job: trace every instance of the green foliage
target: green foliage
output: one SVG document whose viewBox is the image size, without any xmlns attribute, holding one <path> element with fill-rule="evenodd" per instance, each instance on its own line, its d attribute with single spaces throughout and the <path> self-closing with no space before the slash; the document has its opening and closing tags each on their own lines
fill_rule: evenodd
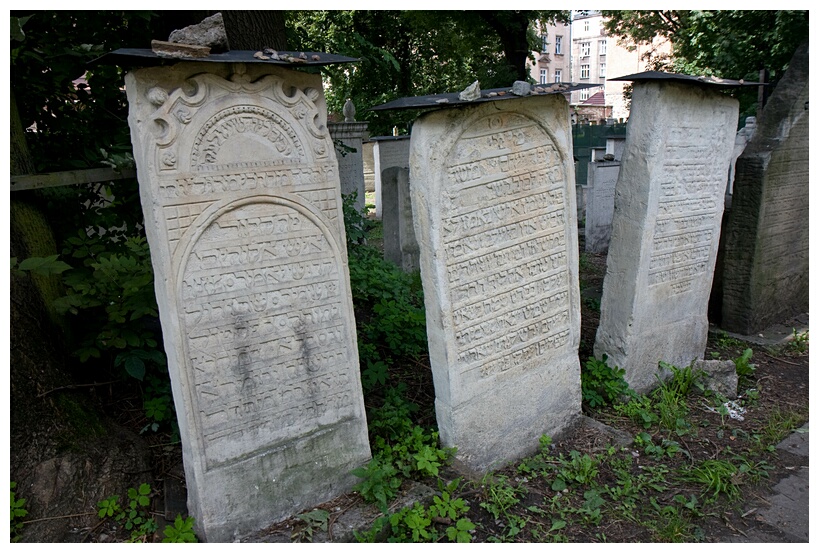
<svg viewBox="0 0 819 553">
<path fill-rule="evenodd" d="M 635 445 L 642 448 L 645 453 L 652 456 L 656 459 L 660 459 L 665 456 L 672 457 L 681 450 L 679 443 L 675 441 L 666 439 L 662 439 L 660 444 L 655 444 L 651 435 L 646 432 L 640 432 L 635 438 Z"/>
<path fill-rule="evenodd" d="M 589 407 L 593 408 L 611 404 L 619 400 L 630 392 L 629 384 L 624 380 L 625 370 L 617 367 L 608 367 L 607 362 L 607 357 L 604 353 L 601 360 L 591 358 L 587 360 L 581 371 L 581 385 L 583 401 L 587 403 Z"/>
<path fill-rule="evenodd" d="M 568 14 L 562 11 L 480 11 L 360 10 L 301 10 L 287 12 L 288 43 L 291 49 L 331 52 L 361 59 L 353 69 L 340 65 L 323 68 L 322 73 L 330 84 L 326 89 L 328 108 L 331 113 L 341 113 L 345 101 L 350 97 L 359 111 L 402 97 L 460 91 L 477 79 L 483 88 L 510 86 L 524 66 L 535 40 L 534 25 L 536 19 L 566 18 Z M 394 125 L 405 134 L 419 113 L 416 109 L 397 112 L 370 112 L 367 117 L 371 135 L 390 135 Z"/>
<path fill-rule="evenodd" d="M 182 518 L 181 514 L 178 514 L 174 522 L 173 526 L 166 526 L 163 532 L 165 537 L 162 539 L 162 543 L 197 543 L 198 541 L 193 529 L 195 521 L 194 517 L 188 517 Z"/>
<path fill-rule="evenodd" d="M 809 343 L 809 330 L 799 333 L 794 327 L 791 338 L 786 347 L 786 350 L 794 354 L 799 355 L 806 353 L 808 351 Z"/>
<path fill-rule="evenodd" d="M 647 44 L 656 36 L 670 38 L 674 52 L 671 59 L 658 59 L 656 66 L 668 71 L 698 75 L 713 75 L 724 78 L 758 81 L 760 68 L 770 69 L 774 82 L 781 77 L 800 43 L 808 39 L 808 11 L 764 10 L 632 10 L 608 11 L 604 10 L 603 14 L 607 19 L 604 24 L 609 34 L 628 39 L 631 43 Z M 740 91 L 741 113 L 751 113 L 756 100 L 757 89 Z"/>
<path fill-rule="evenodd" d="M 680 477 L 681 481 L 690 482 L 698 485 L 702 488 L 701 497 L 711 494 L 707 501 L 715 501 L 722 493 L 732 499 L 736 498 L 739 494 L 740 489 L 737 484 L 735 477 L 738 473 L 738 467 L 726 460 L 708 459 L 689 467 L 685 467 Z"/>
<path fill-rule="evenodd" d="M 15 489 L 18 483 L 12 481 L 10 485 L 10 538 L 11 542 L 19 541 L 23 525 L 22 519 L 28 515 L 28 511 L 24 507 L 27 499 L 21 498 L 16 498 L 14 489 Z"/>
<path fill-rule="evenodd" d="M 45 257 L 32 257 L 22 260 L 18 265 L 16 257 L 11 257 L 11 269 L 12 273 L 18 276 L 25 276 L 27 271 L 36 274 L 46 276 L 60 274 L 72 268 L 67 264 L 58 260 L 58 254 Z"/>
<path fill-rule="evenodd" d="M 412 422 L 411 416 L 418 409 L 417 405 L 405 399 L 403 386 L 387 389 L 383 406 L 368 411 L 368 418 L 373 458 L 366 466 L 357 469 L 352 473 L 363 479 L 354 489 L 359 492 L 366 501 L 374 502 L 385 512 L 387 503 L 394 498 L 403 478 L 408 478 L 414 475 L 419 477 L 438 476 L 439 468 L 450 459 L 454 453 L 454 449 L 439 449 L 437 432 L 426 430 Z"/>
<path fill-rule="evenodd" d="M 505 475 L 500 475 L 488 474 L 483 479 L 481 483 L 484 492 L 485 500 L 479 504 L 497 519 L 506 518 L 509 514 L 510 509 L 520 502 L 520 496 L 526 492 L 522 485 L 514 486 L 510 485 L 509 478 Z"/>
<path fill-rule="evenodd" d="M 441 493 L 433 497 L 432 504 L 427 506 L 417 502 L 411 507 L 406 507 L 389 516 L 379 517 L 369 531 L 364 533 L 355 533 L 359 542 L 373 542 L 381 536 L 388 542 L 436 542 L 445 538 L 452 542 L 469 543 L 476 526 L 465 514 L 469 511 L 469 507 L 463 499 L 455 496 L 460 481 L 457 479 L 446 485 L 441 485 Z"/>
<path fill-rule="evenodd" d="M 291 541 L 296 542 L 312 542 L 314 532 L 319 531 L 327 532 L 330 513 L 321 509 L 315 509 L 315 510 L 297 515 L 297 519 L 304 524 L 295 527 L 291 537 Z"/>
<path fill-rule="evenodd" d="M 742 381 L 749 379 L 753 376 L 756 368 L 750 361 L 753 355 L 753 352 L 751 348 L 746 348 L 740 356 L 734 359 L 734 361 L 738 378 Z"/>
<path fill-rule="evenodd" d="M 402 481 L 398 476 L 398 471 L 393 464 L 391 459 L 385 459 L 374 456 L 365 467 L 360 467 L 352 471 L 352 474 L 363 480 L 354 486 L 353 490 L 359 492 L 366 502 L 374 503 L 386 514 L 388 502 L 396 497 Z"/>
<path fill-rule="evenodd" d="M 97 504 L 99 518 L 112 518 L 123 525 L 124 529 L 130 532 L 130 542 L 143 542 L 156 532 L 158 527 L 156 522 L 150 514 L 148 508 L 150 504 L 152 492 L 150 485 L 142 482 L 138 488 L 129 488 L 127 492 L 127 502 L 124 507 L 120 505 L 118 495 L 111 496 Z"/>
</svg>

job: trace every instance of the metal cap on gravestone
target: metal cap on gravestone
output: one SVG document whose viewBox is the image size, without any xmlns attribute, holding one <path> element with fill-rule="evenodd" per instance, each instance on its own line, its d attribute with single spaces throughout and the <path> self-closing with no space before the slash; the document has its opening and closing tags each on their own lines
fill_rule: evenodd
<svg viewBox="0 0 819 553">
<path fill-rule="evenodd" d="M 662 378 L 671 372 L 659 365 L 662 361 L 682 368 L 703 356 L 708 334 L 707 307 L 718 247 L 725 190 L 738 115 L 738 100 L 720 93 L 719 89 L 759 85 L 745 81 L 650 71 L 612 79 L 635 81 L 631 110 L 620 171 L 615 188 L 614 211 L 601 306 L 601 314 L 594 349 L 597 359 L 607 354 L 609 363 L 625 369 L 625 379 L 640 393 L 656 385 L 658 372 Z"/>
<path fill-rule="evenodd" d="M 221 542 L 234 541 L 350 490 L 357 480 L 350 472 L 370 459 L 347 263 L 337 161 L 329 131 L 320 75 L 292 69 L 355 61 L 351 58 L 315 52 L 278 52 L 276 56 L 250 51 L 231 51 L 193 60 L 172 59 L 162 44 L 162 56 L 151 50 L 122 49 L 105 56 L 103 61 L 138 67 L 125 76 L 130 126 L 165 347 L 181 437 L 189 506 L 200 540 Z"/>
<path fill-rule="evenodd" d="M 415 232 L 419 245 L 431 364 L 436 394 L 436 413 L 442 444 L 458 448 L 457 457 L 473 470 L 485 471 L 536 451 L 542 434 L 558 435 L 580 417 L 579 313 L 578 254 L 572 144 L 568 102 L 563 94 L 589 85 L 558 84 L 481 90 L 474 83 L 465 94 L 451 93 L 399 99 L 372 110 L 432 108 L 414 122 L 410 139 L 410 188 Z"/>
</svg>

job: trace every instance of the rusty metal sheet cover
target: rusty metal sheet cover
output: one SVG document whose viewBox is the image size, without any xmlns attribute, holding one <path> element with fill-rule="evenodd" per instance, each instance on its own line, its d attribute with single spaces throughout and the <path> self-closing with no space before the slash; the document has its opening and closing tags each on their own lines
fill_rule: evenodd
<svg viewBox="0 0 819 553">
<path fill-rule="evenodd" d="M 669 80 L 683 82 L 702 84 L 712 86 L 728 88 L 747 86 L 757 86 L 765 83 L 740 80 L 725 79 L 717 77 L 707 76 L 697 76 L 674 73 L 655 71 L 647 71 L 615 78 L 609 78 L 608 81 L 650 81 Z"/>
<path fill-rule="evenodd" d="M 99 57 L 90 63 L 95 64 L 106 64 L 133 67 L 173 64 L 182 61 L 188 61 L 222 63 L 263 63 L 294 67 L 311 67 L 356 62 L 360 59 L 339 55 L 320 52 L 277 51 L 280 57 L 291 57 L 299 61 L 291 62 L 286 60 L 260 59 L 253 56 L 258 52 L 250 50 L 235 50 L 219 53 L 212 53 L 208 56 L 200 58 L 182 57 L 166 57 L 157 55 L 152 49 L 122 48 Z M 300 54 L 304 54 L 305 58 L 300 58 Z"/>
<path fill-rule="evenodd" d="M 438 94 L 401 98 L 371 108 L 367 111 L 378 111 L 412 109 L 442 108 L 467 105 L 484 102 L 517 99 L 536 95 L 557 94 L 565 94 L 577 90 L 602 86 L 597 83 L 590 84 L 570 83 L 553 83 L 532 85 L 530 94 L 521 96 L 512 93 L 512 87 L 507 87 L 482 90 L 480 97 L 473 100 L 459 100 L 460 92 Z"/>
</svg>

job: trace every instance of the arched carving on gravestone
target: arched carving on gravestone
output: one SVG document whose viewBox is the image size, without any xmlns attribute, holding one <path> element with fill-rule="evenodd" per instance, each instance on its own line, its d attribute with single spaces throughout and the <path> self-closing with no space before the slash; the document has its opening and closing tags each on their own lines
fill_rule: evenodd
<svg viewBox="0 0 819 553">
<path fill-rule="evenodd" d="M 483 378 L 511 370 L 517 371 L 536 366 L 544 348 L 557 350 L 572 345 L 572 313 L 567 251 L 567 229 L 564 160 L 551 131 L 525 114 L 509 111 L 474 118 L 465 123 L 451 150 L 444 155 L 448 184 L 439 194 L 446 216 L 440 229 L 447 257 L 451 309 L 450 314 L 455 330 L 455 357 L 467 373 L 476 368 Z M 495 281 L 491 291 L 472 284 L 473 273 Z"/>
<path fill-rule="evenodd" d="M 191 404 L 199 407 L 192 422 L 209 470 L 264 452 L 252 448 L 267 447 L 283 439 L 319 431 L 322 426 L 358 415 L 348 354 L 353 339 L 346 324 L 347 292 L 341 252 L 324 218 L 296 196 L 254 196 L 207 210 L 188 235 L 177 269 L 177 294 L 184 300 L 179 307 L 180 335 L 188 336 L 184 372 Z M 232 439 L 235 432 L 244 433 L 244 439 Z"/>
</svg>

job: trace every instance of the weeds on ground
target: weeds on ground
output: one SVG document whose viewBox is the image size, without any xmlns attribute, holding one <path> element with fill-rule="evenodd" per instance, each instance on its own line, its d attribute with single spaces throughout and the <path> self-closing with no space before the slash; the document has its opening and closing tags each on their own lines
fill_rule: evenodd
<svg viewBox="0 0 819 553">
<path fill-rule="evenodd" d="M 120 495 L 113 495 L 101 501 L 97 504 L 99 519 L 109 518 L 120 525 L 130 534 L 129 542 L 147 542 L 157 532 L 158 526 L 149 509 L 153 493 L 150 484 L 144 483 L 135 488 L 129 488 L 127 492 L 127 499 L 124 504 L 120 504 Z M 171 543 L 191 543 L 197 541 L 193 529 L 194 519 L 190 517 L 183 518 L 179 514 L 174 524 L 165 528 L 165 538 L 161 541 Z"/>
</svg>

